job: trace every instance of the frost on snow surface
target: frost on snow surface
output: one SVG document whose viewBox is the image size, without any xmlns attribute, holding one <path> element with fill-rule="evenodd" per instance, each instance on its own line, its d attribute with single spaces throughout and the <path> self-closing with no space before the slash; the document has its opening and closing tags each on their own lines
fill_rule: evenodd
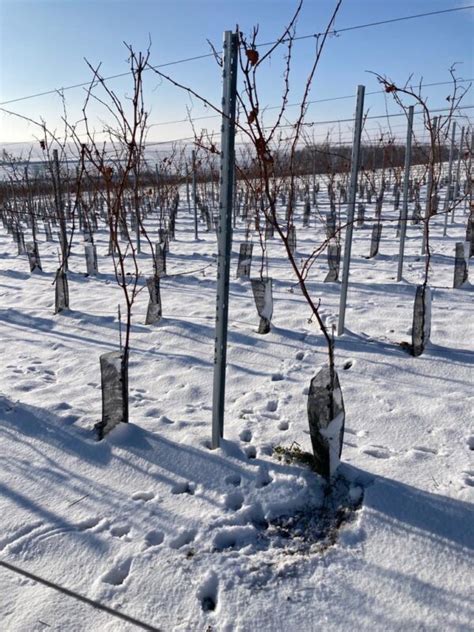
<svg viewBox="0 0 474 632">
<path fill-rule="evenodd" d="M 99 355 L 119 348 L 115 307 L 123 298 L 115 283 L 104 226 L 96 236 L 99 276 L 86 278 L 83 245 L 75 233 L 68 275 L 71 310 L 54 316 L 54 275 L 57 263 L 57 242 L 39 242 L 43 272 L 30 273 L 26 256 L 20 256 L 6 231 L 0 230 L 0 435 L 0 559 L 165 631 L 233 632 L 315 630 L 472 630 L 474 489 L 473 440 L 473 293 L 469 282 L 460 290 L 451 290 L 455 242 L 463 239 L 466 217 L 461 209 L 443 239 L 443 218 L 433 217 L 431 232 L 433 297 L 431 342 L 423 356 L 412 358 L 400 344 L 409 340 L 415 290 L 423 272 L 420 226 L 408 226 L 404 282 L 395 283 L 398 247 L 395 221 L 385 225 L 378 257 L 367 260 L 370 229 L 355 229 L 345 335 L 336 339 L 336 363 L 345 402 L 346 426 L 342 457 L 331 492 L 303 457 L 311 448 L 306 410 L 308 387 L 317 369 L 327 362 L 323 340 L 293 279 L 277 237 L 268 244 L 269 272 L 273 279 L 273 330 L 263 337 L 255 332 L 255 305 L 249 280 L 235 280 L 236 257 L 246 232 L 240 224 L 234 234 L 230 296 L 224 441 L 219 449 L 210 451 L 215 300 L 215 234 L 202 231 L 200 242 L 194 242 L 192 214 L 180 207 L 167 261 L 168 277 L 161 278 L 162 319 L 157 326 L 145 326 L 147 292 L 141 292 L 134 307 L 129 368 L 130 424 L 118 426 L 100 443 L 92 430 L 101 417 Z M 121 632 L 135 626 L 0 566 L 0 617 L 2 631 L 29 632 L 40 630 Z M 339 304 L 339 284 L 323 282 L 327 264 L 322 257 L 312 266 L 309 287 L 315 297 L 322 296 L 322 319 L 334 323 Z M 322 230 L 312 215 L 308 229 L 301 230 L 302 201 L 297 207 L 298 254 L 310 253 Z M 144 279 L 154 268 L 145 242 L 138 263 Z M 278 449 L 286 448 L 295 458 L 277 459 Z M 336 419 L 327 431 L 337 435 Z M 153 218 L 148 229 L 157 235 Z"/>
</svg>

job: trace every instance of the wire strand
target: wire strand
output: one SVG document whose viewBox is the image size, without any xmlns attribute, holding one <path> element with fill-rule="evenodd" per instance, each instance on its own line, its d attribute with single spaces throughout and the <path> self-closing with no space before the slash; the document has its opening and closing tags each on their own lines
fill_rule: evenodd
<svg viewBox="0 0 474 632">
<path fill-rule="evenodd" d="M 34 581 L 42 584 L 75 599 L 83 602 L 93 607 L 123 620 L 135 626 L 151 632 L 160 632 L 159 628 L 157 628 L 137 619 L 119 611 L 113 609 L 106 605 L 91 599 L 81 594 L 66 588 L 65 587 L 50 581 L 39 576 L 7 562 L 0 560 L 0 565 L 8 570 L 24 576 Z"/>
<path fill-rule="evenodd" d="M 384 25 L 402 21 L 422 18 L 465 10 L 473 9 L 474 5 L 468 5 L 448 9 L 405 16 L 374 22 L 346 27 L 329 31 L 328 34 L 336 36 L 341 33 Z M 54 94 L 60 94 L 68 90 L 91 86 L 91 81 L 75 84 L 20 97 L 1 102 L 0 105 L 5 105 L 43 96 Z M 153 66 L 146 70 L 156 69 L 208 58 L 215 57 L 215 52 L 198 55 Z M 299 36 L 292 39 L 295 41 L 301 41 L 307 39 L 320 37 L 324 32 Z M 107 81 L 131 75 L 130 71 L 102 78 L 102 81 Z M 277 44 L 278 40 L 271 42 L 267 42 L 257 45 L 261 47 Z M 286 43 L 289 39 L 283 39 L 279 43 Z"/>
</svg>

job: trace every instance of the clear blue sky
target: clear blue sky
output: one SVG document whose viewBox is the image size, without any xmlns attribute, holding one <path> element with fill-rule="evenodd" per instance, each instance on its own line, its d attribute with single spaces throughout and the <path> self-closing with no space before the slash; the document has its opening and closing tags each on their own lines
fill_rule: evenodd
<svg viewBox="0 0 474 632">
<path fill-rule="evenodd" d="M 1 79 L 0 102 L 88 80 L 91 76 L 84 62 L 85 56 L 94 64 L 101 62 L 104 75 L 113 75 L 127 70 L 124 41 L 143 51 L 151 38 L 151 62 L 159 64 L 209 52 L 208 38 L 220 49 L 223 31 L 238 26 L 245 32 L 256 24 L 260 25 L 260 41 L 273 40 L 279 35 L 295 9 L 295 0 L 0 0 Z M 449 80 L 448 67 L 459 61 L 458 74 L 465 78 L 474 77 L 473 44 L 474 10 L 460 12 L 381 26 L 342 34 L 329 40 L 312 91 L 312 99 L 354 94 L 358 84 L 363 83 L 369 92 L 377 88 L 376 80 L 365 71 L 374 70 L 401 82 L 411 74 L 430 83 Z M 337 28 L 470 4 L 467 0 L 344 0 L 336 24 Z M 147 99 L 153 123 L 186 118 L 186 106 L 191 106 L 193 117 L 206 114 L 204 107 L 150 73 L 146 77 Z M 220 70 L 212 58 L 169 67 L 165 70 L 179 81 L 185 82 L 216 104 L 220 103 L 221 85 Z M 4 106 L 34 119 L 43 117 L 50 128 L 59 128 L 60 100 L 53 94 Z M 306 0 L 297 29 L 299 36 L 323 30 L 335 4 L 334 0 Z M 290 101 L 298 101 L 314 49 L 314 40 L 306 40 L 296 44 Z M 277 104 L 281 93 L 281 59 L 276 55 L 262 77 L 261 102 L 271 105 Z M 31 140 L 36 129 L 20 120 L 0 114 L 0 143 Z M 310 120 L 351 117 L 354 109 L 353 99 L 313 105 L 309 113 Z M 191 135 L 188 123 L 155 126 L 149 133 L 149 140 L 166 140 Z M 84 94 L 82 89 L 65 92 L 70 120 L 78 119 Z M 433 107 L 443 107 L 447 88 L 426 89 Z M 367 105 L 373 113 L 385 112 L 384 95 L 367 97 Z M 118 79 L 110 84 L 121 96 L 127 92 L 127 80 Z M 219 130 L 219 120 L 198 122 L 199 127 Z M 348 126 L 341 125 L 342 134 L 347 134 Z M 473 97 L 468 95 L 466 103 L 474 103 Z"/>
</svg>

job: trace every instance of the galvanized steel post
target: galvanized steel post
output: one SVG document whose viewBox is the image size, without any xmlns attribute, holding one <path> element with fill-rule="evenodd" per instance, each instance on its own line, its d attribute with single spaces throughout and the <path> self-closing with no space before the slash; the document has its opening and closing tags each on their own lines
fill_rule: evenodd
<svg viewBox="0 0 474 632">
<path fill-rule="evenodd" d="M 232 239 L 232 214 L 235 156 L 235 131 L 236 89 L 238 50 L 238 34 L 231 31 L 225 31 L 224 38 L 223 82 L 221 142 L 221 164 L 219 221 L 217 233 L 218 251 L 217 266 L 216 324 L 214 366 L 212 421 L 212 449 L 219 447 L 224 425 L 225 382 L 227 341 L 230 264 Z"/>
<path fill-rule="evenodd" d="M 449 155 L 448 177 L 447 186 L 447 191 L 445 199 L 444 212 L 445 213 L 443 234 L 445 237 L 447 233 L 448 215 L 449 207 L 449 203 L 454 196 L 452 194 L 452 171 L 454 151 L 455 138 L 456 128 L 456 122 L 452 122 L 452 131 Z"/>
<path fill-rule="evenodd" d="M 352 238 L 355 206 L 359 163 L 360 145 L 362 126 L 365 86 L 359 84 L 358 89 L 353 143 L 351 159 L 351 170 L 350 185 L 347 212 L 347 224 L 345 238 L 343 268 L 342 274 L 338 325 L 338 336 L 344 332 L 345 316 L 351 253 Z"/>
<path fill-rule="evenodd" d="M 192 150 L 192 194 L 193 200 L 194 222 L 194 234 L 195 240 L 198 240 L 198 222 L 197 209 L 197 205 L 196 174 L 196 161 L 195 150 Z"/>
<path fill-rule="evenodd" d="M 454 201 L 455 203 L 460 194 L 461 163 L 462 151 L 464 141 L 464 136 L 465 130 L 464 125 L 461 130 L 461 135 L 459 147 L 458 152 L 458 157 L 456 175 L 455 184 Z M 452 210 L 451 219 L 451 223 L 454 223 L 455 210 L 456 206 L 454 205 Z"/>
<path fill-rule="evenodd" d="M 426 253 L 428 236 L 428 224 L 432 213 L 433 181 L 434 162 L 435 158 L 435 149 L 438 125 L 438 117 L 433 118 L 432 130 L 430 136 L 430 167 L 428 173 L 428 178 L 426 192 L 425 215 L 423 223 L 423 228 L 422 247 L 421 254 L 423 255 Z"/>
<path fill-rule="evenodd" d="M 409 183 L 411 160 L 412 136 L 414 110 L 414 106 L 410 106 L 408 110 L 408 121 L 404 170 L 404 179 L 403 196 L 401 216 L 400 236 L 399 257 L 397 275 L 397 282 L 401 281 L 403 270 L 403 264 L 405 241 L 408 216 L 408 205 Z"/>
<path fill-rule="evenodd" d="M 472 173 L 472 159 L 474 151 L 474 132 L 471 133 L 471 138 L 469 150 L 469 156 L 467 168 L 468 186 L 467 197 L 469 205 L 469 213 L 471 214 L 473 211 L 472 203 L 473 199 L 473 192 L 474 188 L 473 185 L 473 181 L 474 177 Z"/>
<path fill-rule="evenodd" d="M 60 168 L 58 150 L 53 148 L 54 173 L 56 212 L 59 220 L 61 240 L 60 238 L 62 258 L 61 265 L 64 271 L 68 271 L 68 255 L 67 232 L 65 214 L 62 195 L 61 184 Z"/>
</svg>

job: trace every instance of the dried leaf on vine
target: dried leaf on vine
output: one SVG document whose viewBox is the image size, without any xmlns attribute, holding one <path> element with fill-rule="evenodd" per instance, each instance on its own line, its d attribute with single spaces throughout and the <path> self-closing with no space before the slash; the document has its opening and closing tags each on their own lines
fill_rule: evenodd
<svg viewBox="0 0 474 632">
<path fill-rule="evenodd" d="M 266 142 L 265 142 L 264 138 L 260 137 L 261 138 L 256 139 L 255 143 L 258 156 L 262 156 L 266 151 Z"/>
<path fill-rule="evenodd" d="M 247 49 L 246 51 L 246 55 L 251 65 L 251 66 L 255 66 L 257 63 L 259 59 L 259 54 L 257 50 L 253 49 Z"/>
<path fill-rule="evenodd" d="M 248 124 L 250 125 L 254 123 L 257 117 L 258 113 L 258 109 L 256 108 L 249 113 L 248 118 Z"/>
<path fill-rule="evenodd" d="M 267 148 L 266 142 L 264 138 L 260 137 L 255 142 L 256 149 L 258 157 L 264 162 L 273 163 L 273 158 L 271 154 Z"/>
<path fill-rule="evenodd" d="M 385 92 L 390 93 L 395 92 L 398 90 L 395 84 L 391 83 L 392 84 L 386 84 L 385 87 Z"/>
<path fill-rule="evenodd" d="M 111 179 L 113 174 L 113 169 L 109 166 L 105 167 L 103 167 L 102 171 L 105 178 L 107 179 Z"/>
</svg>

